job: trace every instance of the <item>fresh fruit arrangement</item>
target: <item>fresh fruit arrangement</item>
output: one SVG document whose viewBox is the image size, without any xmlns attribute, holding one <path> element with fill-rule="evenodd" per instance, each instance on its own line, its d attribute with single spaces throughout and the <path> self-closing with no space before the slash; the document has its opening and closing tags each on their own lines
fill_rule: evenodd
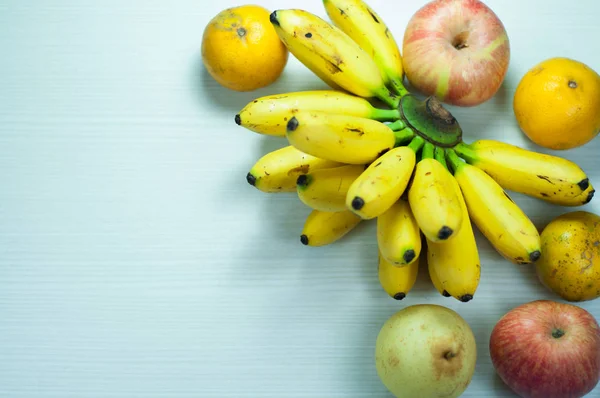
<svg viewBox="0 0 600 398">
<path fill-rule="evenodd" d="M 331 23 L 303 9 L 280 9 L 269 13 L 269 30 L 261 13 L 261 32 L 268 39 L 275 34 L 281 42 L 270 63 L 267 76 L 271 83 L 281 73 L 289 52 L 328 85 L 329 89 L 271 94 L 254 99 L 235 115 L 235 124 L 253 132 L 283 140 L 280 148 L 260 157 L 246 175 L 247 182 L 263 193 L 294 193 L 302 204 L 312 209 L 300 231 L 300 243 L 314 247 L 334 244 L 364 222 L 375 220 L 378 252 L 377 272 L 382 289 L 393 299 L 403 300 L 416 283 L 420 267 L 425 267 L 438 294 L 466 303 L 473 299 L 481 278 L 480 258 L 473 228 L 477 228 L 501 256 L 512 263 L 533 265 L 541 284 L 565 301 L 587 301 L 600 297 L 600 216 L 586 211 L 572 211 L 555 218 L 540 232 L 506 191 L 518 192 L 558 206 L 575 207 L 589 203 L 596 192 L 585 171 L 571 160 L 521 148 L 498 140 L 480 139 L 466 143 L 459 123 L 443 104 L 467 107 L 478 105 L 493 97 L 504 80 L 510 58 L 510 44 L 506 30 L 497 15 L 480 0 L 431 0 L 410 18 L 403 40 L 403 55 L 384 20 L 362 0 L 322 0 Z M 499 319 L 489 338 L 489 353 L 494 369 L 506 385 L 520 397 L 580 398 L 592 391 L 600 382 L 600 327 L 590 312 L 571 304 L 540 300 L 517 306 Z M 383 323 L 375 343 L 374 364 L 381 382 L 395 397 L 460 397 L 468 387 L 475 371 L 477 352 L 475 336 L 466 320 L 448 307 L 418 303 L 403 308 Z M 541 147 L 564 150 L 584 145 L 600 133 L 600 76 L 585 64 L 558 56 L 537 64 L 522 77 L 512 102 L 516 122 L 526 137 Z M 227 60 L 234 67 L 248 67 L 233 58 Z M 218 57 L 207 57 L 205 62 L 210 69 Z M 407 89 L 405 79 L 425 98 Z M 245 72 L 261 73 L 257 63 Z M 236 86 L 215 75 L 224 86 Z M 271 84 L 263 79 L 255 88 Z M 233 90 L 254 90 L 251 85 Z M 221 25 L 232 31 L 233 23 Z"/>
<path fill-rule="evenodd" d="M 270 22 L 290 53 L 330 86 L 330 90 L 290 92 L 260 97 L 247 104 L 234 118 L 237 124 L 253 132 L 287 140 L 284 146 L 258 159 L 247 175 L 248 183 L 265 193 L 296 192 L 300 202 L 312 209 L 299 240 L 310 247 L 335 243 L 363 221 L 376 219 L 380 282 L 391 298 L 403 299 L 414 286 L 421 252 L 426 250 L 427 269 L 439 294 L 465 302 L 472 300 L 480 282 L 481 268 L 473 227 L 477 227 L 503 257 L 516 264 L 533 264 L 542 256 L 542 246 L 538 230 L 525 213 L 515 204 L 506 191 L 515 191 L 561 206 L 581 206 L 591 201 L 595 191 L 585 172 L 577 164 L 563 158 L 535 152 L 495 140 L 464 141 L 461 126 L 435 94 L 422 98 L 408 91 L 403 83 L 404 71 L 399 49 L 384 20 L 362 0 L 323 0 L 325 9 L 332 23 L 302 9 L 276 10 L 270 14 Z M 482 63 L 472 82 L 458 82 L 474 90 L 464 93 L 463 100 L 489 98 L 498 88 L 508 57 L 508 41 L 501 22 L 490 23 L 499 62 Z M 475 7 L 475 1 L 446 2 L 448 14 L 456 13 L 457 6 Z M 480 2 L 481 17 L 495 21 L 495 15 Z M 460 33 L 462 41 L 460 52 L 470 45 L 469 35 Z M 482 44 L 475 40 L 471 50 L 473 58 Z M 496 71 L 497 79 L 489 79 L 486 70 Z M 442 95 L 455 104 L 459 99 Z"/>
</svg>

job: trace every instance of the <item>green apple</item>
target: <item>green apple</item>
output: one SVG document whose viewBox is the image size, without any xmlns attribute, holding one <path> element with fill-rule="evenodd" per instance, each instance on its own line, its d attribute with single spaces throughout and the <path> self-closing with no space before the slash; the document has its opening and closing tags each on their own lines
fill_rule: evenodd
<svg viewBox="0 0 600 398">
<path fill-rule="evenodd" d="M 476 341 L 470 326 L 457 312 L 443 306 L 428 304 L 420 304 L 407 307 L 394 314 L 384 323 L 377 337 L 375 356 L 377 373 L 382 382 L 395 397 L 402 398 L 459 397 L 466 389 L 470 383 L 475 370 L 476 358 Z"/>
</svg>

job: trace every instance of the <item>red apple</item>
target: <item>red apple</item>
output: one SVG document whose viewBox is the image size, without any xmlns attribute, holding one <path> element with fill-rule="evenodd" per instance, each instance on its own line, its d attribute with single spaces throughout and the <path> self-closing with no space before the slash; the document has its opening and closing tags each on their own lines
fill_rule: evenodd
<svg viewBox="0 0 600 398">
<path fill-rule="evenodd" d="M 406 77 L 413 87 L 424 94 L 436 96 L 445 103 L 458 106 L 475 106 L 487 101 L 497 92 L 505 78 L 510 58 L 510 48 L 508 36 L 504 26 L 498 17 L 489 7 L 479 0 L 435 0 L 428 3 L 417 11 L 409 21 L 404 35 L 402 56 Z"/>
<path fill-rule="evenodd" d="M 494 327 L 490 339 L 489 346 L 492 363 L 500 378 L 520 397 L 543 398 L 575 398 L 582 397 L 594 389 L 600 378 L 600 328 L 597 322 L 589 312 L 575 305 L 546 300 L 537 300 L 517 307 L 505 314 Z"/>
</svg>

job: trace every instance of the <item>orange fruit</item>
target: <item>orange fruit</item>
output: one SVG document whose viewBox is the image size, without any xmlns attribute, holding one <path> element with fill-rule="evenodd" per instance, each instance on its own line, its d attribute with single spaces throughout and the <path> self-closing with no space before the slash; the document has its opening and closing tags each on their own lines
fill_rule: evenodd
<svg viewBox="0 0 600 398">
<path fill-rule="evenodd" d="M 585 64 L 572 59 L 561 57 L 555 57 L 543 61 L 532 68 L 524 75 L 518 85 L 514 96 L 513 105 L 514 114 L 520 128 L 529 139 L 541 147 L 556 150 L 565 150 L 581 146 L 587 143 L 597 136 L 600 131 L 600 75 Z"/>
<path fill-rule="evenodd" d="M 212 19 L 205 28 L 203 35 L 201 52 L 204 65 L 211 76 L 221 85 L 234 91 L 252 91 L 270 85 L 278 79 L 287 63 L 289 52 L 277 34 L 270 21 L 270 12 L 265 8 L 254 5 L 244 5 L 223 10 Z"/>
</svg>

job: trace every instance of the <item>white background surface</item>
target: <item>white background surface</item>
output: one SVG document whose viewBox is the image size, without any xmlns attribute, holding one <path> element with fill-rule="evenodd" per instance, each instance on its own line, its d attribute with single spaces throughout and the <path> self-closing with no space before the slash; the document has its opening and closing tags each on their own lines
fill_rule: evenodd
<svg viewBox="0 0 600 398">
<path fill-rule="evenodd" d="M 263 153 L 284 145 L 283 140 L 259 136 L 234 124 L 233 117 L 246 103 L 263 94 L 326 87 L 292 56 L 282 78 L 271 87 L 252 93 L 234 93 L 221 88 L 203 71 L 199 50 L 204 27 L 216 13 L 239 2 L 230 1 L 0 0 L 0 396 L 5 398 L 136 397 L 390 397 L 376 376 L 373 358 L 374 340 L 384 320 L 406 305 L 435 302 L 457 310 L 471 325 L 478 341 L 477 371 L 464 397 L 511 397 L 491 368 L 487 347 L 489 335 L 499 317 L 514 306 L 538 298 L 558 299 L 539 285 L 531 268 L 504 262 L 478 234 L 483 276 L 474 301 L 465 304 L 438 296 L 423 269 L 416 287 L 402 303 L 389 299 L 377 283 L 375 225 L 367 222 L 338 244 L 323 248 L 306 248 L 299 243 L 299 233 L 308 211 L 293 194 L 267 195 L 256 190 L 244 181 L 248 170 Z M 504 86 L 492 101 L 473 109 L 450 108 L 463 126 L 466 141 L 488 137 L 537 149 L 524 139 L 515 124 L 510 103 L 519 78 L 538 61 L 555 56 L 573 57 L 599 70 L 600 7 L 593 0 L 487 0 L 508 28 L 513 56 Z M 400 41 L 409 18 L 425 1 L 369 1 Z M 600 188 L 599 138 L 584 147 L 561 154 L 583 165 L 593 183 Z M 567 210 L 516 194 L 514 198 L 539 226 Z M 268 9 L 301 7 L 325 17 L 320 0 L 261 0 Z M 578 304 L 600 319 L 600 300 Z M 600 197 L 582 208 L 600 214 Z M 600 396 L 600 386 L 590 396 Z"/>
</svg>

